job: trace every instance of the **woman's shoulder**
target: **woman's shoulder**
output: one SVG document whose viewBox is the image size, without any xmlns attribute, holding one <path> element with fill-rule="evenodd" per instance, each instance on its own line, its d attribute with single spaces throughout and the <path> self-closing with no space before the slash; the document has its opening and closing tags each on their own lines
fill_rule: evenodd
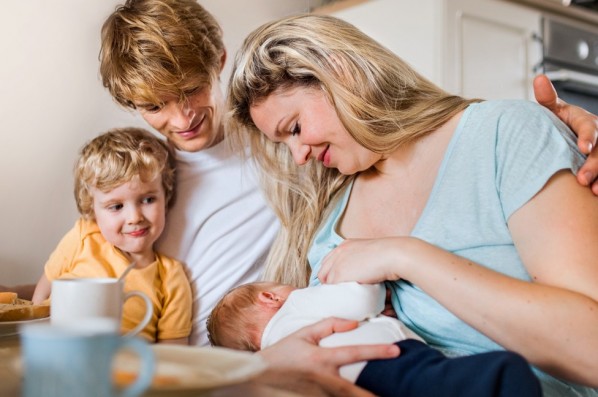
<svg viewBox="0 0 598 397">
<path fill-rule="evenodd" d="M 547 117 L 552 113 L 537 103 L 529 100 L 517 99 L 497 99 L 493 100 L 488 100 L 476 103 L 472 106 L 475 114 L 492 115 L 498 117 L 527 118 L 533 115 Z"/>
<path fill-rule="evenodd" d="M 504 139 L 519 141 L 528 140 L 537 142 L 540 136 L 544 139 L 571 140 L 573 133 L 557 116 L 547 109 L 535 102 L 527 100 L 513 100 L 503 99 L 501 100 L 490 100 L 477 103 L 473 105 L 469 116 L 470 122 L 474 122 L 476 126 L 486 126 L 497 133 Z"/>
</svg>

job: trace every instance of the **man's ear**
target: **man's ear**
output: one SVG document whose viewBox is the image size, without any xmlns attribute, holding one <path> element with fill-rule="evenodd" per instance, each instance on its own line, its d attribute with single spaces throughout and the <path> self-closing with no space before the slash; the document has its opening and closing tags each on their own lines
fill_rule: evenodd
<svg viewBox="0 0 598 397">
<path fill-rule="evenodd" d="M 283 304 L 285 300 L 274 292 L 267 291 L 263 291 L 258 294 L 258 299 L 261 304 L 267 307 L 272 308 L 280 308 Z"/>
<path fill-rule="evenodd" d="M 222 72 L 224 68 L 227 57 L 227 53 L 225 49 L 223 49 L 220 60 L 221 64 L 221 67 L 220 72 Z"/>
</svg>

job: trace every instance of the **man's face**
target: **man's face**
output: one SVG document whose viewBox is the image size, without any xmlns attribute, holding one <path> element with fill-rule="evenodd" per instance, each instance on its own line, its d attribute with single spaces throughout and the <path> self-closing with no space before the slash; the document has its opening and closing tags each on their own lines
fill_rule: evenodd
<svg viewBox="0 0 598 397">
<path fill-rule="evenodd" d="M 215 81 L 209 86 L 200 87 L 187 95 L 187 99 L 181 103 L 177 97 L 162 98 L 162 104 L 135 103 L 136 107 L 146 122 L 163 135 L 179 150 L 190 152 L 196 152 L 219 143 L 223 137 L 222 113 L 225 105 L 219 82 Z"/>
</svg>

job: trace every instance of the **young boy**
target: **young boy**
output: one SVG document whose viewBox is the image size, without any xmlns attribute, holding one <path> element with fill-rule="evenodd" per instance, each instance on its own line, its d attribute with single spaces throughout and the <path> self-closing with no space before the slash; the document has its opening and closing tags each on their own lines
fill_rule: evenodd
<svg viewBox="0 0 598 397">
<path fill-rule="evenodd" d="M 191 331 L 192 301 L 191 288 L 181 263 L 154 251 L 154 244 L 164 229 L 166 209 L 172 204 L 175 184 L 175 163 L 171 152 L 165 143 L 145 130 L 137 128 L 112 129 L 90 141 L 81 151 L 75 169 L 75 199 L 81 217 L 74 226 L 63 238 L 45 265 L 44 273 L 37 284 L 33 297 L 34 304 L 50 297 L 52 279 L 65 278 L 107 277 L 118 278 L 132 261 L 136 267 L 126 276 L 124 289 L 143 291 L 153 303 L 153 315 L 149 323 L 140 334 L 151 342 L 162 342 L 186 344 Z M 142 320 L 144 310 L 134 298 L 124 303 L 122 326 L 123 332 L 131 329 Z"/>
<path fill-rule="evenodd" d="M 352 331 L 333 334 L 321 340 L 320 345 L 324 347 L 341 346 L 356 344 L 396 343 L 402 352 L 398 358 L 357 363 L 341 367 L 340 375 L 379 396 L 443 396 L 476 397 L 493 396 L 526 397 L 542 395 L 540 384 L 527 363 L 522 357 L 512 352 L 500 351 L 449 359 L 436 350 L 423 343 L 421 339 L 395 318 L 379 315 L 384 308 L 385 292 L 383 285 L 364 285 L 354 282 L 320 285 L 299 290 L 289 285 L 268 282 L 246 284 L 232 290 L 216 305 L 207 322 L 210 340 L 213 345 L 252 351 L 256 351 L 267 347 L 303 327 L 329 317 L 338 317 L 361 321 L 360 326 Z"/>
</svg>

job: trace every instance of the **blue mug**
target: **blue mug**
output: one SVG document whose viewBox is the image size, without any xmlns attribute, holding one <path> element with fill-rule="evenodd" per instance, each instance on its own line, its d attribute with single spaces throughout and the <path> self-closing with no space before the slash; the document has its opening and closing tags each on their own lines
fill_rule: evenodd
<svg viewBox="0 0 598 397">
<path fill-rule="evenodd" d="M 45 323 L 24 325 L 20 330 L 24 370 L 23 397 L 29 397 L 134 397 L 139 396 L 151 386 L 155 365 L 153 351 L 147 343 L 140 339 L 120 336 L 109 320 L 98 318 L 91 318 L 76 324 L 71 324 L 67 327 Z M 139 356 L 141 367 L 137 378 L 133 384 L 119 389 L 113 384 L 112 365 L 116 352 L 123 350 L 132 351 Z"/>
</svg>

